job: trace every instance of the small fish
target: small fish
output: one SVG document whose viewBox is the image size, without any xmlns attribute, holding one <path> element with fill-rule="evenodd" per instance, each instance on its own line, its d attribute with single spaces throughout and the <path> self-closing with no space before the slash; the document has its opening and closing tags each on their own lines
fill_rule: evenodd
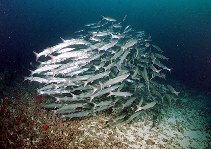
<svg viewBox="0 0 211 149">
<path fill-rule="evenodd" d="M 106 44 L 98 49 L 98 51 L 104 50 L 104 51 L 108 50 L 108 49 L 113 47 L 114 46 L 118 43 L 118 40 L 114 40 L 110 42 L 111 43 Z"/>
<path fill-rule="evenodd" d="M 44 83 L 48 83 L 48 79 L 39 77 L 25 77 L 25 80 L 36 81 L 34 82 Z"/>
<path fill-rule="evenodd" d="M 79 33 L 85 31 L 83 29 L 81 30 L 79 30 L 73 33 Z"/>
<path fill-rule="evenodd" d="M 119 23 L 117 24 L 113 24 L 113 27 L 116 28 L 121 28 L 123 26 Z"/>
<path fill-rule="evenodd" d="M 146 81 L 148 92 L 149 90 L 149 79 L 146 68 L 145 66 L 144 69 L 142 73 L 141 72 L 143 79 L 144 77 L 145 83 Z"/>
<path fill-rule="evenodd" d="M 123 109 L 129 106 L 134 102 L 136 98 L 134 97 L 130 98 L 129 100 L 126 100 L 128 101 L 124 103 L 122 109 Z"/>
<path fill-rule="evenodd" d="M 108 96 L 106 97 L 113 96 L 119 96 L 126 97 L 134 95 L 128 92 L 110 92 Z"/>
<path fill-rule="evenodd" d="M 95 97 L 101 96 L 115 90 L 119 87 L 119 85 L 116 85 L 109 87 L 105 89 L 103 89 L 92 95 L 90 98 L 91 102 Z"/>
<path fill-rule="evenodd" d="M 96 25 L 96 23 L 91 23 L 84 25 L 87 26 L 87 27 Z"/>
<path fill-rule="evenodd" d="M 101 73 L 100 73 L 91 77 L 87 80 L 84 82 L 84 87 L 90 82 L 92 82 L 98 79 L 105 77 L 109 75 L 110 71 L 105 72 Z"/>
<path fill-rule="evenodd" d="M 155 62 L 156 58 L 152 52 L 150 55 L 153 65 Z"/>
<path fill-rule="evenodd" d="M 157 73 L 161 73 L 159 72 L 163 69 L 159 69 L 159 70 L 152 65 L 150 65 L 150 69 Z"/>
<path fill-rule="evenodd" d="M 59 54 L 69 52 L 75 49 L 76 48 L 66 48 L 62 49 L 55 52 Z"/>
<path fill-rule="evenodd" d="M 65 75 L 66 77 L 70 76 L 73 77 L 74 75 L 78 75 L 88 70 L 90 68 L 82 68 L 84 69 L 80 69 L 80 70 L 68 73 Z"/>
<path fill-rule="evenodd" d="M 134 112 L 138 112 L 139 111 L 148 109 L 154 107 L 155 103 L 156 104 L 155 100 L 154 102 L 151 102 L 146 105 L 141 107 L 139 106 L 137 106 L 137 110 Z"/>
<path fill-rule="evenodd" d="M 137 66 L 136 68 L 133 75 L 132 74 L 132 78 L 135 78 L 139 73 L 139 68 Z"/>
<path fill-rule="evenodd" d="M 155 57 L 166 60 L 170 59 L 161 54 L 155 53 L 155 55 L 154 53 Z"/>
<path fill-rule="evenodd" d="M 126 26 L 123 32 L 124 32 L 129 29 L 130 25 Z"/>
<path fill-rule="evenodd" d="M 31 72 L 31 75 L 36 74 L 37 74 L 48 71 L 52 71 L 52 70 L 57 68 L 61 66 L 61 64 L 51 64 L 53 65 L 48 65 L 42 66 Z"/>
<path fill-rule="evenodd" d="M 118 53 L 117 51 L 113 57 L 111 57 L 111 60 L 115 60 L 120 57 L 123 53 L 124 51 L 123 50 L 119 50 Z"/>
<path fill-rule="evenodd" d="M 154 47 L 157 51 L 162 52 L 164 51 L 162 50 L 161 49 L 161 48 L 156 45 L 152 44 L 151 43 L 152 47 Z"/>
<path fill-rule="evenodd" d="M 112 18 L 108 17 L 102 16 L 102 20 L 105 20 L 111 22 L 116 22 L 116 20 Z"/>
<path fill-rule="evenodd" d="M 112 86 L 110 85 L 116 84 L 123 81 L 124 80 L 131 74 L 127 73 L 122 75 L 121 75 L 109 80 L 103 84 L 101 82 L 100 85 L 101 89 L 105 88 L 103 87 Z"/>
<path fill-rule="evenodd" d="M 125 15 L 122 21 L 124 22 L 126 20 L 127 16 L 128 15 Z"/>
<path fill-rule="evenodd" d="M 133 39 L 129 41 L 123 46 L 120 48 L 124 51 L 126 49 L 127 49 L 133 46 L 137 43 L 137 40 Z"/>
<path fill-rule="evenodd" d="M 109 36 L 110 34 L 111 33 L 107 31 L 103 31 L 101 32 L 94 32 L 92 33 L 93 37 L 98 37 Z"/>
<path fill-rule="evenodd" d="M 120 59 L 117 65 L 121 66 L 121 65 L 124 61 L 130 52 L 128 49 L 127 52 L 126 50 Z"/>
<path fill-rule="evenodd" d="M 180 92 L 177 92 L 171 85 L 167 85 L 167 86 L 171 93 L 175 94 L 177 97 Z"/>
<path fill-rule="evenodd" d="M 125 37 L 125 35 L 123 34 L 116 34 L 112 33 L 110 34 L 112 39 L 120 39 Z"/>
</svg>

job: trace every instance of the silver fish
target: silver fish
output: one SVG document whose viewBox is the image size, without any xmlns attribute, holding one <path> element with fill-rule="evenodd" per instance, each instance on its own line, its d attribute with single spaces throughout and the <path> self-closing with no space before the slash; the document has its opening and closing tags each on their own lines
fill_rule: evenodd
<svg viewBox="0 0 211 149">
<path fill-rule="evenodd" d="M 133 39 L 129 41 L 123 46 L 120 48 L 124 51 L 126 49 L 127 49 L 133 46 L 137 43 L 137 40 Z"/>
<path fill-rule="evenodd" d="M 139 106 L 137 106 L 137 110 L 134 112 L 138 112 L 139 111 L 148 109 L 154 107 L 156 103 L 154 100 L 153 102 L 151 102 L 147 104 L 146 105 L 141 107 Z"/>
<path fill-rule="evenodd" d="M 131 74 L 127 73 L 122 75 L 121 75 L 109 80 L 103 84 L 101 82 L 100 85 L 101 89 L 105 88 L 103 87 L 112 86 L 110 85 L 116 84 L 123 81 L 124 80 Z"/>
<path fill-rule="evenodd" d="M 101 73 L 100 73 L 91 77 L 86 81 L 84 83 L 84 87 L 90 82 L 92 82 L 98 79 L 105 77 L 109 75 L 110 71 L 105 72 Z"/>
<path fill-rule="evenodd" d="M 112 18 L 108 17 L 102 16 L 102 20 L 105 20 L 111 22 L 116 22 L 116 20 Z"/>
<path fill-rule="evenodd" d="M 171 85 L 167 85 L 168 88 L 171 92 L 172 93 L 176 95 L 177 97 L 180 92 L 177 92 Z"/>
<path fill-rule="evenodd" d="M 113 96 L 119 96 L 126 97 L 134 95 L 128 92 L 110 92 L 108 96 L 106 97 Z"/>
<path fill-rule="evenodd" d="M 111 48 L 117 44 L 118 40 L 114 40 L 110 43 L 106 44 L 98 49 L 99 51 L 104 50 L 105 51 L 109 49 L 110 48 Z"/>
</svg>

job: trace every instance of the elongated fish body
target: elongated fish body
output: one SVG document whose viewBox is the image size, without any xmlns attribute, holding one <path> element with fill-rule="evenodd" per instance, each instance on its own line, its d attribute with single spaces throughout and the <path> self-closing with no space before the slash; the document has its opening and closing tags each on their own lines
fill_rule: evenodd
<svg viewBox="0 0 211 149">
<path fill-rule="evenodd" d="M 170 59 L 161 54 L 155 53 L 155 55 L 154 53 L 155 57 L 166 60 Z"/>
<path fill-rule="evenodd" d="M 76 48 L 64 48 L 55 52 L 59 54 L 69 52 L 75 49 Z"/>
<path fill-rule="evenodd" d="M 72 76 L 80 74 L 88 70 L 90 68 L 82 68 L 84 69 L 80 69 L 80 70 L 68 73 L 64 76 L 68 77 L 68 76 L 72 77 Z"/>
<path fill-rule="evenodd" d="M 118 63 L 119 66 L 122 64 L 130 52 L 128 49 L 127 52 L 126 50 L 120 59 L 120 61 Z"/>
<path fill-rule="evenodd" d="M 84 87 L 90 82 L 92 82 L 96 80 L 104 77 L 109 75 L 110 71 L 106 71 L 108 72 L 104 72 L 96 75 L 90 78 L 86 81 L 84 83 Z"/>
<path fill-rule="evenodd" d="M 126 49 L 127 49 L 133 46 L 137 43 L 137 40 L 133 39 L 134 40 L 131 40 L 125 44 L 125 45 L 121 47 L 123 51 Z"/>
<path fill-rule="evenodd" d="M 114 34 L 112 33 L 109 35 L 113 36 L 110 38 L 115 39 L 120 39 L 125 37 L 125 35 L 123 34 Z"/>
<path fill-rule="evenodd" d="M 36 62 L 41 56 L 45 55 L 46 56 L 50 54 L 51 52 L 51 48 L 47 48 L 47 49 L 39 53 L 33 52 L 34 53 L 36 57 Z"/>
<path fill-rule="evenodd" d="M 60 62 L 61 62 L 67 59 L 74 58 L 76 58 L 86 56 L 85 59 L 87 57 L 88 59 L 89 55 L 87 53 L 83 52 L 76 52 L 72 51 L 74 52 L 69 52 L 61 54 L 57 56 L 51 56 L 52 61 L 55 62 L 53 61 Z"/>
<path fill-rule="evenodd" d="M 102 37 L 110 35 L 110 32 L 106 31 L 102 32 L 94 32 L 92 33 L 93 37 Z"/>
<path fill-rule="evenodd" d="M 108 96 L 108 97 L 111 96 L 118 96 L 125 97 L 132 96 L 132 94 L 128 92 L 110 92 Z"/>
<path fill-rule="evenodd" d="M 48 83 L 48 79 L 39 77 L 25 77 L 25 80 L 36 81 L 34 82 L 44 83 Z"/>
<path fill-rule="evenodd" d="M 136 98 L 134 97 L 131 98 L 124 103 L 122 107 L 122 109 L 123 109 L 129 106 L 134 102 Z"/>
<path fill-rule="evenodd" d="M 99 85 L 101 86 L 101 89 L 108 86 L 119 83 L 120 82 L 121 82 L 127 78 L 130 74 L 128 73 L 126 74 L 124 74 L 117 77 L 109 80 L 103 84 Z"/>
<path fill-rule="evenodd" d="M 72 63 L 70 63 L 63 65 L 60 67 L 54 70 L 54 73 L 60 72 L 71 67 L 82 66 L 88 63 L 90 61 L 86 59 L 84 59 L 82 60 L 76 61 Z"/>
<path fill-rule="evenodd" d="M 87 26 L 87 27 L 96 25 L 96 23 L 91 23 L 84 25 Z"/>
<path fill-rule="evenodd" d="M 152 44 L 151 43 L 152 47 L 154 47 L 157 51 L 162 52 L 164 51 L 162 50 L 161 49 L 161 48 L 156 45 Z"/>
<path fill-rule="evenodd" d="M 124 32 L 129 29 L 130 25 L 129 25 L 125 27 Z"/>
<path fill-rule="evenodd" d="M 152 65 L 150 65 L 150 67 L 154 72 L 158 73 L 162 70 L 160 68 L 159 70 Z"/>
<path fill-rule="evenodd" d="M 149 79 L 148 74 L 145 66 L 144 69 L 142 73 L 142 77 L 143 77 L 147 85 L 147 88 L 149 92 Z"/>
<path fill-rule="evenodd" d="M 121 50 L 116 53 L 115 54 L 111 59 L 112 60 L 114 60 L 118 58 L 122 55 L 124 51 L 122 50 Z"/>
<path fill-rule="evenodd" d="M 82 107 L 86 104 L 84 103 L 76 103 L 78 104 L 74 104 L 66 105 L 62 107 L 57 110 L 56 109 L 56 113 L 60 113 L 66 111 L 66 110 L 75 109 L 81 107 Z"/>
<path fill-rule="evenodd" d="M 96 97 L 101 96 L 115 90 L 120 86 L 118 85 L 114 85 L 116 86 L 112 86 L 105 89 L 101 90 L 94 94 L 90 97 L 91 101 Z"/>
<path fill-rule="evenodd" d="M 146 105 L 142 107 L 137 106 L 137 108 L 136 112 L 143 110 L 144 110 L 154 107 L 155 103 L 156 104 L 155 100 L 154 102 L 151 102 Z"/>
<path fill-rule="evenodd" d="M 49 90 L 54 89 L 56 89 L 60 87 L 55 84 L 49 84 L 39 89 L 41 91 Z"/>
<path fill-rule="evenodd" d="M 59 67 L 60 66 L 62 65 L 60 64 L 57 64 L 53 65 L 46 65 L 42 67 L 40 67 L 37 69 L 33 71 L 32 70 L 32 75 L 35 74 L 42 73 L 40 72 L 50 71 Z"/>
<path fill-rule="evenodd" d="M 37 90 L 38 94 L 41 95 L 52 95 L 66 93 L 70 93 L 70 91 L 69 90 L 59 89 L 56 89 L 52 90 L 47 90 L 43 91 Z"/>
<path fill-rule="evenodd" d="M 77 65 L 74 66 L 66 69 L 65 69 L 61 71 L 57 72 L 57 74 L 61 74 L 65 76 L 66 74 L 74 71 L 77 71 L 81 68 Z"/>
<path fill-rule="evenodd" d="M 105 52 L 108 48 L 109 49 L 117 44 L 117 42 L 119 41 L 115 40 L 110 43 L 106 44 L 98 49 L 99 51 L 104 50 Z"/>
<path fill-rule="evenodd" d="M 49 79 L 48 83 L 59 83 L 57 84 L 61 83 L 65 83 L 66 81 L 66 79 L 64 78 L 60 78 L 56 77 L 58 78 L 53 78 Z"/>
<path fill-rule="evenodd" d="M 116 22 L 116 20 L 112 18 L 108 17 L 102 16 L 103 18 L 101 19 L 111 22 Z"/>
<path fill-rule="evenodd" d="M 180 92 L 177 92 L 171 85 L 167 85 L 168 88 L 171 92 L 172 93 L 176 95 L 177 97 Z"/>
</svg>

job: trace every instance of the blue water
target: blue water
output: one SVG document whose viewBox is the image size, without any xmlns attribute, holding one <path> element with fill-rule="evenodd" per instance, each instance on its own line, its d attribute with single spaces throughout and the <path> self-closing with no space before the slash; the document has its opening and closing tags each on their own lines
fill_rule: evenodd
<svg viewBox="0 0 211 149">
<path fill-rule="evenodd" d="M 3 73 L 7 68 L 12 72 L 16 70 L 24 70 L 31 69 L 29 63 L 35 61 L 35 57 L 32 51 L 40 52 L 45 48 L 56 44 L 61 41 L 60 37 L 67 39 L 72 37 L 75 31 L 82 29 L 85 24 L 96 22 L 100 19 L 102 15 L 112 17 L 120 21 L 127 15 L 126 24 L 130 24 L 135 30 L 144 30 L 147 34 L 152 35 L 153 43 L 159 45 L 164 51 L 164 55 L 171 59 L 165 64 L 173 69 L 167 78 L 179 81 L 191 87 L 205 91 L 210 95 L 211 89 L 211 1 L 209 0 L 152 0 L 18 0 L 0 0 L 0 72 Z"/>
</svg>

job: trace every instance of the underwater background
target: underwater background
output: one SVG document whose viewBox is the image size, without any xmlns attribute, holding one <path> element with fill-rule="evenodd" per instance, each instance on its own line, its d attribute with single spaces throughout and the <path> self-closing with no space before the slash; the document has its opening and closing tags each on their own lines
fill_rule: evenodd
<svg viewBox="0 0 211 149">
<path fill-rule="evenodd" d="M 85 24 L 94 22 L 100 19 L 102 15 L 112 17 L 120 21 L 127 15 L 126 24 L 130 24 L 135 30 L 143 30 L 147 34 L 151 36 L 154 43 L 160 46 L 164 51 L 164 56 L 171 58 L 166 64 L 169 68 L 173 68 L 171 73 L 167 76 L 173 80 L 176 80 L 187 85 L 192 88 L 198 89 L 210 95 L 211 87 L 211 12 L 211 1 L 207 0 L 185 0 L 173 0 L 169 1 L 165 0 L 161 0 L 157 1 L 153 0 L 108 0 L 104 1 L 100 0 L 44 0 L 23 0 L 19 1 L 13 0 L 0 0 L 0 70 L 2 74 L 7 69 L 10 74 L 21 70 L 25 73 L 31 68 L 29 63 L 35 61 L 35 57 L 33 51 L 39 52 L 43 49 L 61 41 L 60 37 L 67 39 L 72 37 L 75 31 L 82 29 Z M 16 77 L 13 74 L 11 78 Z"/>
</svg>

